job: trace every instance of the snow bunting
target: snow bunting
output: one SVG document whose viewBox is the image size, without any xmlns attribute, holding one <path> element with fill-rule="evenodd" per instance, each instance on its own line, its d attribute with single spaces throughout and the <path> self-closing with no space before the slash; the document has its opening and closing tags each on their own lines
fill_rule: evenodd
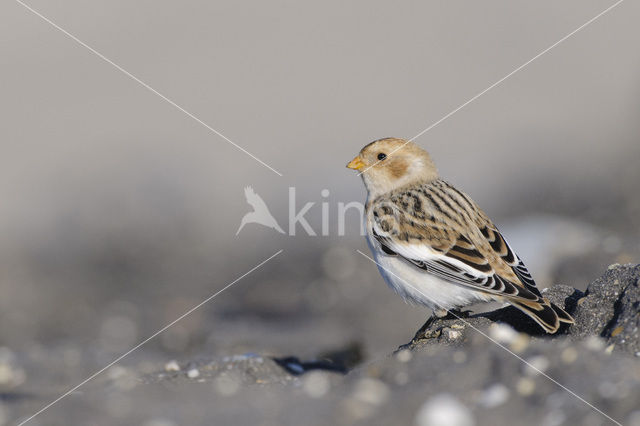
<svg viewBox="0 0 640 426">
<path fill-rule="evenodd" d="M 470 197 L 440 178 L 428 153 L 415 144 L 402 139 L 386 138 L 367 144 L 347 166 L 359 171 L 368 192 L 366 206 L 367 240 L 381 273 L 388 285 L 407 301 L 427 306 L 439 317 L 448 312 L 474 303 L 491 301 L 508 302 L 532 318 L 548 333 L 556 333 L 561 323 L 574 323 L 570 315 L 541 295 L 527 269 L 492 222 Z"/>
</svg>

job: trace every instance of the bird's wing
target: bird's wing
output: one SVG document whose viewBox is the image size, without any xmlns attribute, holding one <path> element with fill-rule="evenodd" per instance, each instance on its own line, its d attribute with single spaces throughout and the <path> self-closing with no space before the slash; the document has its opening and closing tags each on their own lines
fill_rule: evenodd
<svg viewBox="0 0 640 426">
<path fill-rule="evenodd" d="M 487 220 L 480 229 L 482 234 L 490 244 L 493 251 L 500 255 L 501 259 L 510 267 L 519 280 L 528 290 L 541 297 L 541 295 L 532 276 L 523 262 L 512 249 L 506 240 L 495 226 L 491 222 Z"/>
<path fill-rule="evenodd" d="M 245 196 L 246 199 L 249 204 L 252 204 L 253 201 L 257 195 L 251 186 L 248 186 L 244 188 Z"/>
<path fill-rule="evenodd" d="M 247 186 L 245 189 L 245 195 L 247 203 L 251 205 L 255 211 L 263 210 L 261 211 L 268 210 L 268 209 L 263 199 L 255 192 L 251 186 Z"/>
<path fill-rule="evenodd" d="M 524 302 L 537 302 L 541 300 L 540 295 L 535 286 L 522 282 L 520 275 L 534 282 L 523 264 L 518 270 L 519 260 L 492 224 L 491 232 L 486 231 L 494 240 L 493 242 L 477 228 L 473 236 L 461 226 L 451 227 L 427 212 L 416 212 L 397 204 L 395 200 L 387 200 L 380 206 L 373 205 L 372 234 L 386 254 L 400 256 L 418 268 L 452 283 L 468 287 L 491 294 L 507 297 Z M 468 223 L 469 227 L 478 226 L 473 223 Z"/>
</svg>

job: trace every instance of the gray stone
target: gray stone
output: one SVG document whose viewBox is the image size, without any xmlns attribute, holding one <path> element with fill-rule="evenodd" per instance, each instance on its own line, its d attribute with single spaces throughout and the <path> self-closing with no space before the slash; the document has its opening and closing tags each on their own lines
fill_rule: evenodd
<svg viewBox="0 0 640 426">
<path fill-rule="evenodd" d="M 443 344 L 459 346 L 467 340 L 470 331 L 485 330 L 491 323 L 505 323 L 517 331 L 529 335 L 534 339 L 555 340 L 568 336 L 574 340 L 582 340 L 590 336 L 603 337 L 606 346 L 613 345 L 612 349 L 634 354 L 640 351 L 639 331 L 640 327 L 640 265 L 612 265 L 602 276 L 590 284 L 585 293 L 571 287 L 560 285 L 544 290 L 544 295 L 557 305 L 562 307 L 574 317 L 575 324 L 562 326 L 556 334 L 548 335 L 531 319 L 514 307 L 508 306 L 494 311 L 457 318 L 451 316 L 434 320 L 427 329 L 407 345 L 400 347 L 413 349 L 432 344 Z M 463 336 L 452 339 L 450 330 L 455 329 Z"/>
<path fill-rule="evenodd" d="M 640 272 L 640 265 L 612 265 L 603 276 L 591 283 L 588 287 L 584 297 L 578 300 L 574 315 L 577 323 L 569 329 L 571 336 L 581 338 L 592 335 L 597 335 L 606 339 L 609 344 L 614 344 L 615 349 L 633 353 L 640 351 L 639 327 L 640 323 L 640 290 L 639 286 Z"/>
</svg>

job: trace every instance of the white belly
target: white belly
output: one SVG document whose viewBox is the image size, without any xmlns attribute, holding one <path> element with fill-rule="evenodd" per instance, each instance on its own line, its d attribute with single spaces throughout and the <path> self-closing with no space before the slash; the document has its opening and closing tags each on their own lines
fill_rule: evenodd
<svg viewBox="0 0 640 426">
<path fill-rule="evenodd" d="M 426 306 L 433 310 L 440 309 L 451 309 L 466 306 L 478 302 L 489 301 L 493 299 L 487 294 L 445 281 L 431 274 L 412 265 L 398 256 L 390 256 L 377 249 L 377 242 L 367 237 L 368 242 L 381 274 L 391 289 L 404 298 L 407 302 Z"/>
</svg>

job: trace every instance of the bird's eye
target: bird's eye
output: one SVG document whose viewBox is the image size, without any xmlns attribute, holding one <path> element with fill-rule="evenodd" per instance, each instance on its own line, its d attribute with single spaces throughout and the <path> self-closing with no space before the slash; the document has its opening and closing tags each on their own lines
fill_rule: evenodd
<svg viewBox="0 0 640 426">
<path fill-rule="evenodd" d="M 380 161 L 381 161 L 385 159 L 386 159 L 387 155 L 384 153 L 380 153 L 377 155 L 377 159 Z"/>
</svg>

